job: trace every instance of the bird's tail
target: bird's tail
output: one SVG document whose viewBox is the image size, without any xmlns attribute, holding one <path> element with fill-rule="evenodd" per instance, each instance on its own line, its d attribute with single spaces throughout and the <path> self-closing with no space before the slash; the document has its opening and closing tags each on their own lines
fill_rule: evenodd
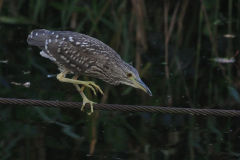
<svg viewBox="0 0 240 160">
<path fill-rule="evenodd" d="M 44 47 L 46 39 L 50 38 L 49 37 L 48 34 L 49 34 L 48 32 L 50 31 L 43 29 L 36 29 L 38 30 L 33 30 L 29 36 L 28 36 L 27 40 L 28 44 L 40 47 L 40 48 Z"/>
</svg>

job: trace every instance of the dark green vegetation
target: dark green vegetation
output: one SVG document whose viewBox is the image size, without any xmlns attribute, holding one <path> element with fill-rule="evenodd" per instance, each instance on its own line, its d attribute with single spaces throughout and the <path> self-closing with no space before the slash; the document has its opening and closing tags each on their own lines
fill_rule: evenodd
<svg viewBox="0 0 240 160">
<path fill-rule="evenodd" d="M 239 109 L 239 86 L 240 66 L 239 55 L 236 56 L 235 66 L 232 62 L 226 64 L 209 61 L 209 59 L 220 57 L 231 58 L 239 50 L 240 42 L 240 0 L 214 0 L 196 1 L 184 0 L 180 1 L 122 0 L 94 0 L 90 1 L 74 0 L 0 0 L 0 61 L 8 60 L 8 63 L 0 63 L 0 97 L 83 102 L 81 97 L 72 84 L 61 83 L 54 77 L 47 77 L 59 73 L 57 66 L 47 59 L 40 56 L 40 49 L 28 45 L 26 41 L 28 35 L 33 29 L 68 30 L 79 32 L 92 36 L 104 42 L 117 51 L 126 62 L 131 63 L 137 68 L 143 81 L 152 91 L 154 97 L 150 97 L 142 91 L 125 85 L 113 86 L 96 79 L 83 76 L 79 77 L 84 80 L 93 80 L 101 87 L 105 94 L 95 97 L 89 88 L 84 91 L 89 99 L 99 103 L 178 107 L 232 109 Z M 239 118 L 213 117 L 162 114 L 112 112 L 104 111 L 96 111 L 93 115 L 89 116 L 84 112 L 74 109 L 66 109 L 31 107 L 2 106 L 0 108 L 0 159 L 38 160 L 53 159 L 108 159 L 228 159 L 238 159 L 240 152 L 240 135 Z M 32 85 L 28 88 L 11 84 L 11 82 L 24 83 L 29 81 Z M 227 38 L 232 34 L 235 38 Z M 23 74 L 29 70 L 30 74 Z"/>
</svg>

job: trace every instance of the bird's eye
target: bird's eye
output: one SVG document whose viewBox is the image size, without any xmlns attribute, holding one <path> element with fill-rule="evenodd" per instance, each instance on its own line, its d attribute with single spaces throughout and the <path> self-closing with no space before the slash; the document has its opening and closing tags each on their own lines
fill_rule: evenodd
<svg viewBox="0 0 240 160">
<path fill-rule="evenodd" d="M 132 77 L 132 73 L 127 73 L 127 75 L 129 78 Z"/>
</svg>

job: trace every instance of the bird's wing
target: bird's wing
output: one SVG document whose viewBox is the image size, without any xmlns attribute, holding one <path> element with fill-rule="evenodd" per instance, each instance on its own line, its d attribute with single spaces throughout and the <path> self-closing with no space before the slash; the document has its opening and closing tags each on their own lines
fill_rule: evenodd
<svg viewBox="0 0 240 160">
<path fill-rule="evenodd" d="M 43 29 L 39 29 L 31 32 L 31 33 L 28 37 L 27 42 L 31 45 L 37 46 L 41 48 L 45 48 L 45 41 L 48 39 L 55 40 L 55 38 L 59 44 L 61 41 L 70 43 L 81 51 L 82 51 L 87 54 L 92 54 L 96 56 L 103 54 L 109 54 L 110 57 L 114 58 L 120 58 L 120 56 L 111 48 L 99 40 L 96 39 L 87 35 L 75 32 L 67 31 L 50 31 Z"/>
<path fill-rule="evenodd" d="M 112 49 L 102 42 L 96 39 L 86 35 L 74 32 L 66 31 L 50 31 L 42 29 L 38 29 L 40 30 L 35 30 L 29 35 L 27 40 L 29 44 L 37 46 L 43 50 L 47 54 L 59 65 L 75 71 L 83 72 L 87 71 L 87 69 L 93 65 L 101 67 L 104 67 L 104 64 L 109 62 L 109 60 L 117 60 L 121 59 L 119 55 Z"/>
</svg>

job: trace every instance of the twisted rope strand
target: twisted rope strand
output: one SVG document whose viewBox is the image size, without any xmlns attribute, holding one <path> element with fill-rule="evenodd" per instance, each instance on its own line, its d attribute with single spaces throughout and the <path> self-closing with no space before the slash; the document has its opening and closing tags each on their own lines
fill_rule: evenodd
<svg viewBox="0 0 240 160">
<path fill-rule="evenodd" d="M 127 105 L 109 104 L 94 104 L 94 109 L 97 110 L 119 111 L 128 112 L 141 112 L 158 113 L 179 114 L 199 115 L 210 116 L 216 116 L 235 117 L 240 116 L 240 111 L 236 110 L 230 110 L 210 109 L 204 109 L 186 108 L 166 107 L 146 106 Z M 0 104 L 10 105 L 31 106 L 47 107 L 68 108 L 79 108 L 83 105 L 81 104 L 83 103 L 75 102 L 51 101 L 41 100 L 21 99 L 9 98 L 0 98 Z M 89 104 L 85 104 L 85 109 L 90 109 L 90 108 Z"/>
</svg>

